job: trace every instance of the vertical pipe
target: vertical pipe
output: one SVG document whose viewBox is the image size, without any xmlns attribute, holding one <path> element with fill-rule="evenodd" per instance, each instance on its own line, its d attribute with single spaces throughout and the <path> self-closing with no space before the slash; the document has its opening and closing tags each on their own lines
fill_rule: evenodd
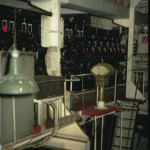
<svg viewBox="0 0 150 150">
<path fill-rule="evenodd" d="M 41 101 L 43 100 L 39 100 L 37 101 L 38 105 L 38 124 L 42 126 L 44 125 L 44 107 L 43 109 L 44 105 L 45 104 Z"/>
<path fill-rule="evenodd" d="M 83 76 L 81 76 L 82 88 L 83 89 L 80 91 L 84 91 L 84 85 L 83 80 Z"/>
<path fill-rule="evenodd" d="M 41 106 L 42 110 L 41 108 L 43 114 L 40 114 L 44 116 L 40 119 L 42 120 L 43 118 L 43 124 L 46 125 L 47 115 L 47 104 L 45 103 L 42 104 L 41 102 L 42 105 Z M 57 104 L 56 103 L 56 105 L 57 105 Z"/>
<path fill-rule="evenodd" d="M 101 150 L 103 150 L 103 134 L 104 130 L 103 132 L 104 126 L 104 116 L 102 116 L 101 121 L 102 119 L 101 130 Z"/>
<path fill-rule="evenodd" d="M 1 111 L 0 115 L 0 121 L 1 125 L 0 126 L 0 150 L 2 150 L 2 146 L 1 144 L 2 138 L 2 134 L 1 136 L 2 132 L 2 126 L 1 128 L 2 124 L 2 111 Z M 2 97 L 0 95 L 0 111 L 1 109 L 2 110 Z M 0 75 L 1 75 L 1 74 L 0 73 Z"/>
<path fill-rule="evenodd" d="M 13 95 L 12 99 L 13 111 L 13 129 L 14 139 L 14 143 L 16 143 L 16 138 L 17 140 L 16 133 L 16 116 L 15 112 L 16 114 L 15 109 L 15 99 Z"/>
<path fill-rule="evenodd" d="M 70 87 L 70 91 L 72 91 L 73 81 L 72 80 L 72 76 L 71 78 Z"/>
<path fill-rule="evenodd" d="M 94 140 L 94 150 L 97 150 L 97 118 L 95 114 L 94 118 L 95 124 L 95 128 L 94 126 L 95 130 L 94 135 L 95 135 Z"/>
<path fill-rule="evenodd" d="M 142 99 L 142 94 L 136 87 L 133 83 L 132 80 L 132 69 L 133 65 L 132 67 L 133 63 L 132 64 L 133 60 L 133 46 L 134 34 L 134 30 L 135 14 L 135 7 L 138 3 L 138 0 L 131 1 L 131 0 L 130 1 L 129 16 L 129 27 L 128 42 L 128 47 L 127 62 L 127 68 L 126 83 L 126 98 L 134 98 L 134 93 L 133 91 L 137 89 L 137 98 Z"/>
<path fill-rule="evenodd" d="M 60 117 L 63 117 L 64 113 L 63 115 L 63 109 L 62 111 L 63 107 L 63 99 L 60 98 L 58 99 L 59 103 L 59 110 L 60 114 L 59 112 Z"/>
<path fill-rule="evenodd" d="M 144 98 L 145 88 L 145 72 L 143 70 L 143 92 L 142 90 L 143 94 L 142 100 L 144 101 L 145 96 Z"/>
<path fill-rule="evenodd" d="M 132 59 L 133 53 L 133 46 L 134 32 L 134 26 L 135 14 L 135 10 L 134 6 L 132 6 L 134 7 L 130 6 L 129 13 L 129 28 L 128 43 L 128 48 L 127 63 L 127 83 L 131 81 L 132 79 L 132 65 L 133 57 Z"/>
<path fill-rule="evenodd" d="M 115 79 L 114 92 L 114 104 L 116 104 L 116 97 L 117 85 L 117 69 L 115 72 Z"/>
<path fill-rule="evenodd" d="M 99 95 L 99 88 L 100 87 L 96 86 L 96 105 L 98 105 Z"/>
<path fill-rule="evenodd" d="M 58 108 L 57 106 L 58 110 L 57 108 L 59 118 L 63 117 L 62 116 L 61 108 L 62 106 L 61 99 L 59 99 L 57 100 L 58 104 Z M 54 111 L 54 110 L 53 109 L 53 111 Z M 53 114 L 53 116 L 54 116 L 54 115 Z"/>
<path fill-rule="evenodd" d="M 64 116 L 66 116 L 66 81 L 64 81 Z"/>
<path fill-rule="evenodd" d="M 121 111 L 121 115 L 120 128 L 120 150 L 122 150 L 122 131 L 123 119 L 123 111 Z"/>
<path fill-rule="evenodd" d="M 104 101 L 104 87 L 100 87 L 100 94 L 99 92 L 100 96 L 99 94 L 100 98 L 100 101 Z"/>
<path fill-rule="evenodd" d="M 139 79 L 138 80 L 139 76 L 138 69 L 136 69 L 136 78 L 135 83 L 138 87 L 138 83 L 137 83 Z"/>
</svg>

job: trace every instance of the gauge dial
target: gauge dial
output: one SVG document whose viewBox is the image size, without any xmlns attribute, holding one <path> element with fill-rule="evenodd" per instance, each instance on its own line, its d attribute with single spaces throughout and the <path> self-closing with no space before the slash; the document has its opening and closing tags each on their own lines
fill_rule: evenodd
<svg viewBox="0 0 150 150">
<path fill-rule="evenodd" d="M 91 72 L 95 75 L 101 75 L 102 76 L 108 73 L 109 72 L 107 68 L 106 67 L 101 65 L 98 65 L 94 67 L 91 69 Z"/>
<path fill-rule="evenodd" d="M 104 63 L 102 64 L 98 63 L 100 64 L 97 64 L 91 68 L 91 73 L 94 75 L 106 76 L 110 74 L 113 70 L 112 71 L 112 67 L 110 67 L 110 65 Z"/>
</svg>

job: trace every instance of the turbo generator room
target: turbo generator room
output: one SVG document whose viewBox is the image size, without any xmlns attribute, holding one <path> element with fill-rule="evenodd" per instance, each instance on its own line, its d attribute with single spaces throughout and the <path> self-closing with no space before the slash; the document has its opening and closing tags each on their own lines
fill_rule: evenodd
<svg viewBox="0 0 150 150">
<path fill-rule="evenodd" d="M 148 0 L 53 0 L 1 0 L 0 3 L 0 103 L 0 150 L 32 150 L 36 149 L 41 150 L 138 150 L 149 150 L 149 130 L 148 101 L 148 46 L 149 42 L 148 35 Z"/>
</svg>

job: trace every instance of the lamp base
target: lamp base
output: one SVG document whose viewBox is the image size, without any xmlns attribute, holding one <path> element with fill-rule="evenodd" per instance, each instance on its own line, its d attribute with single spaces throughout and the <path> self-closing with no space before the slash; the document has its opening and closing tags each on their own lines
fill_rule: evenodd
<svg viewBox="0 0 150 150">
<path fill-rule="evenodd" d="M 97 106 L 94 108 L 99 109 L 109 109 L 105 106 L 105 102 L 103 101 L 97 101 Z"/>
</svg>

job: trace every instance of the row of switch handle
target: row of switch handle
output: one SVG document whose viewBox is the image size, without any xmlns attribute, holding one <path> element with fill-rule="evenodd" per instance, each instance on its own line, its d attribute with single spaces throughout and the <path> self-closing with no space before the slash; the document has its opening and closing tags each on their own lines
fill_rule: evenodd
<svg viewBox="0 0 150 150">
<path fill-rule="evenodd" d="M 2 20 L 2 24 L 1 22 L 2 26 L 0 27 L 4 30 L 2 31 L 14 30 L 15 26 L 14 25 L 14 21 Z M 27 31 L 32 32 L 32 24 L 30 23 L 22 22 L 21 25 L 21 30 L 23 31 Z"/>
</svg>

